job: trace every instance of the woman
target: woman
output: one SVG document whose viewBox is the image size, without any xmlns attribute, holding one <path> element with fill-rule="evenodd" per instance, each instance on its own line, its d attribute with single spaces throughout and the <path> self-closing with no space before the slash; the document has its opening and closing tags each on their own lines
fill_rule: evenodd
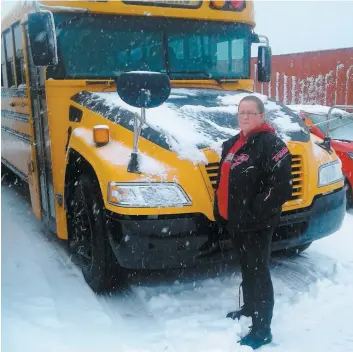
<svg viewBox="0 0 353 352">
<path fill-rule="evenodd" d="M 240 340 L 240 345 L 247 345 L 255 349 L 272 341 L 271 326 L 274 303 L 274 296 L 269 267 L 272 235 L 279 222 L 282 206 L 290 197 L 292 190 L 291 163 L 291 155 L 283 141 L 275 135 L 275 131 L 265 120 L 265 110 L 263 102 L 255 96 L 247 96 L 241 100 L 238 110 L 238 121 L 241 133 L 225 142 L 223 146 L 215 203 L 215 214 L 216 220 L 220 227 L 225 225 L 231 236 L 234 246 L 239 252 L 242 276 L 243 304 L 240 310 L 228 313 L 227 317 L 238 320 L 242 316 L 252 317 L 253 326 L 250 332 Z"/>
</svg>

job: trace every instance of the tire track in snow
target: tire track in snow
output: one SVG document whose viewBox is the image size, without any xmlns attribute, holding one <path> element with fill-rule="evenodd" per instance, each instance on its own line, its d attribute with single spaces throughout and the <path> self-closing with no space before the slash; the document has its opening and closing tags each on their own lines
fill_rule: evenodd
<svg viewBox="0 0 353 352">
<path fill-rule="evenodd" d="M 308 249 L 308 253 L 304 253 L 296 257 L 290 258 L 271 258 L 271 268 L 272 276 L 277 280 L 279 280 L 289 288 L 294 291 L 304 292 L 307 291 L 309 286 L 319 280 L 325 279 L 334 280 L 337 264 L 336 260 Z"/>
<path fill-rule="evenodd" d="M 13 307 L 18 300 L 18 306 L 23 306 L 27 301 L 28 309 L 34 314 L 27 314 L 25 318 L 32 319 L 35 324 L 41 324 L 48 327 L 74 326 L 79 321 L 89 321 L 91 318 L 106 324 L 111 321 L 102 310 L 94 294 L 85 283 L 79 270 L 71 261 L 63 245 L 50 233 L 43 231 L 39 223 L 30 212 L 29 204 L 25 202 L 21 195 L 15 194 L 11 188 L 2 186 L 2 204 L 3 232 L 12 231 L 2 236 L 2 242 L 7 251 L 3 252 L 4 270 L 12 272 L 17 279 L 12 280 L 6 276 L 10 282 L 5 281 L 4 290 L 5 300 Z M 14 291 L 19 295 L 11 297 Z M 22 228 L 24 221 L 26 229 Z"/>
<path fill-rule="evenodd" d="M 140 292 L 132 287 L 126 287 L 123 292 L 115 292 L 101 295 L 97 298 L 104 310 L 114 321 L 117 317 L 125 319 L 136 318 L 149 320 L 155 318 L 153 314 L 148 310 L 147 303 L 142 296 Z"/>
<path fill-rule="evenodd" d="M 3 220 L 3 231 L 8 232 L 2 237 L 3 246 L 13 252 L 4 258 L 12 265 L 20 265 L 19 272 L 20 277 L 29 278 L 34 274 L 36 279 L 23 282 L 24 292 L 18 299 L 19 313 L 27 301 L 28 313 L 24 317 L 30 319 L 29 323 L 44 328 L 57 328 L 66 330 L 75 329 L 76 325 L 90 326 L 92 321 L 104 327 L 112 327 L 125 323 L 128 318 L 136 321 L 137 319 L 151 322 L 154 318 L 153 314 L 148 311 L 143 295 L 138 289 L 128 288 L 122 293 L 114 293 L 110 295 L 95 295 L 85 282 L 80 269 L 71 259 L 66 248 L 66 241 L 62 241 L 49 231 L 43 228 L 32 214 L 26 190 L 8 183 L 5 178 L 2 184 L 2 203 L 3 207 L 2 214 L 3 219 L 7 219 L 8 223 Z M 21 283 L 16 283 L 9 288 L 9 298 L 12 291 L 18 292 Z M 10 306 L 12 310 L 16 312 L 16 300 Z M 16 240 L 16 244 L 4 243 L 4 239 L 12 242 Z M 9 223 L 15 219 L 21 219 L 16 224 Z M 6 300 L 6 281 L 5 284 L 5 303 L 11 299 Z M 10 228 L 16 235 L 9 233 Z M 11 268 L 5 265 L 4 269 Z M 27 228 L 24 232 L 23 225 Z"/>
</svg>

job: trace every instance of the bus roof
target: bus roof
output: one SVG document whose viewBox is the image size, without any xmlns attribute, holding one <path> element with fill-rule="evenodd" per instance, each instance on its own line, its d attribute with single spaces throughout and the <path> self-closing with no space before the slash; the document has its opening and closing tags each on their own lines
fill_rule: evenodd
<svg viewBox="0 0 353 352">
<path fill-rule="evenodd" d="M 6 29 L 14 23 L 21 20 L 25 14 L 32 10 L 36 3 L 41 8 L 56 12 L 88 11 L 93 13 L 130 15 L 139 16 L 145 16 L 168 17 L 217 21 L 238 22 L 246 23 L 255 26 L 253 4 L 253 0 L 247 0 L 245 9 L 241 11 L 220 10 L 211 8 L 210 1 L 197 0 L 189 1 L 184 1 L 180 0 L 176 1 L 144 0 L 143 2 L 127 0 L 108 0 L 103 2 L 99 1 L 59 1 L 46 0 L 42 1 L 20 1 L 9 14 L 2 19 L 2 30 Z M 168 6 L 165 5 L 168 1 Z"/>
</svg>

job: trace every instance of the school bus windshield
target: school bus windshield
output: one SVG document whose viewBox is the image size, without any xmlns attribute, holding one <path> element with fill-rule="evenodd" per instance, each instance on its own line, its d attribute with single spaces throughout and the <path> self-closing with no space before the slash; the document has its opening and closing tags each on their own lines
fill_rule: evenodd
<svg viewBox="0 0 353 352">
<path fill-rule="evenodd" d="M 59 65 L 50 71 L 53 78 L 114 78 L 122 71 L 137 70 L 167 72 L 171 79 L 181 79 L 228 78 L 233 79 L 250 78 L 250 39 L 251 29 L 249 25 L 230 23 L 188 20 L 168 19 L 146 17 L 140 18 L 100 15 L 83 16 L 59 14 L 55 17 L 60 61 Z"/>
</svg>

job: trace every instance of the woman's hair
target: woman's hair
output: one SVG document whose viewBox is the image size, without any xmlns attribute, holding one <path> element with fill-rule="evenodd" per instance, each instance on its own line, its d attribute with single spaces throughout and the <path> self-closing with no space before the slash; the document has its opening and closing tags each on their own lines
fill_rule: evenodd
<svg viewBox="0 0 353 352">
<path fill-rule="evenodd" d="M 240 101 L 239 106 L 244 101 L 251 101 L 256 103 L 259 113 L 265 113 L 265 108 L 264 104 L 261 99 L 253 95 L 249 95 L 245 97 Z"/>
</svg>

